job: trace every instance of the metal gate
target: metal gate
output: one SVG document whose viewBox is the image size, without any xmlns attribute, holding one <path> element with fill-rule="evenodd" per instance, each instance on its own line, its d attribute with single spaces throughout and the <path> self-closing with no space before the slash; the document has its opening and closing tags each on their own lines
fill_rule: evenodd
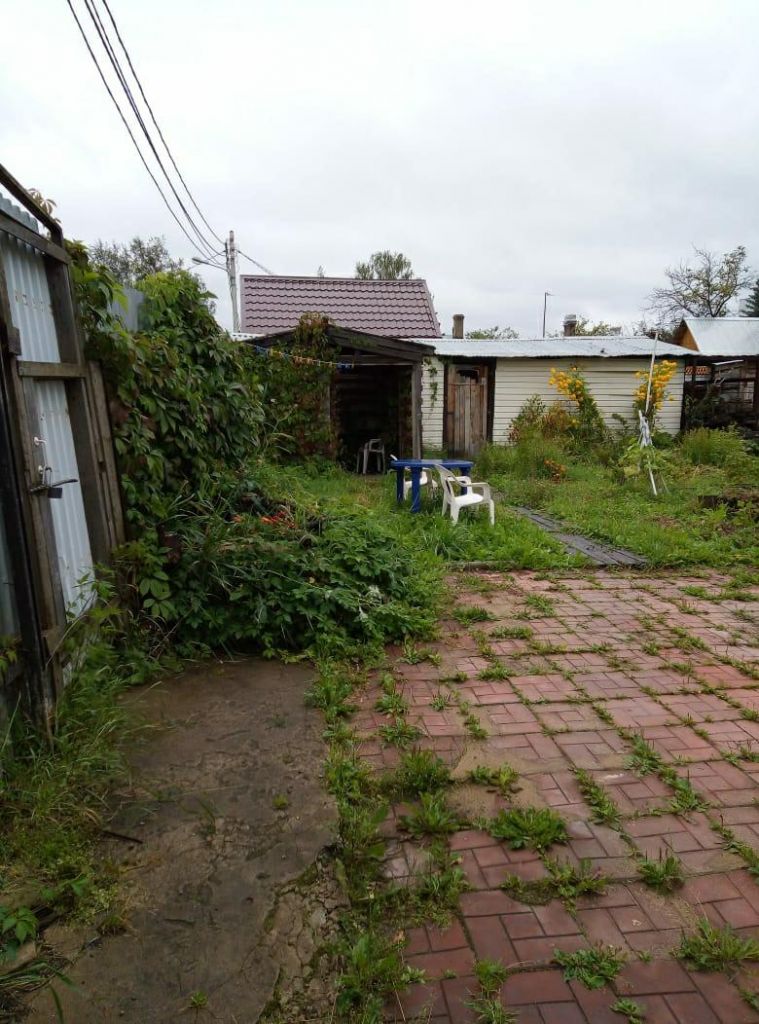
<svg viewBox="0 0 759 1024">
<path fill-rule="evenodd" d="M 22 635 L 30 617 L 36 622 L 45 676 L 31 702 L 37 715 L 47 711 L 64 679 L 60 644 L 71 616 L 82 614 L 89 605 L 96 562 L 106 562 L 113 546 L 123 540 L 123 526 L 104 390 L 98 366 L 85 361 L 61 228 L 0 165 L 0 184 L 21 206 L 0 195 L 0 379 L 5 425 L 3 458 L 13 485 L 0 495 L 7 544 L 4 552 L 0 538 L 0 568 L 20 611 L 23 595 L 27 614 L 17 616 Z M 22 638 L 22 654 L 34 645 L 28 631 Z M 24 595 L 19 594 L 19 576 L 24 583 Z"/>
</svg>

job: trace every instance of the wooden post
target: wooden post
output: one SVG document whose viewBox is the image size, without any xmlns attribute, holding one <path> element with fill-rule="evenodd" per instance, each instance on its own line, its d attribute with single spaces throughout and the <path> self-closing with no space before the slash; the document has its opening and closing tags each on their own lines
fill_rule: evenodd
<svg viewBox="0 0 759 1024">
<path fill-rule="evenodd" d="M 412 418 L 412 458 L 421 458 L 423 441 L 422 434 L 422 362 L 414 363 L 412 371 L 411 406 Z"/>
</svg>

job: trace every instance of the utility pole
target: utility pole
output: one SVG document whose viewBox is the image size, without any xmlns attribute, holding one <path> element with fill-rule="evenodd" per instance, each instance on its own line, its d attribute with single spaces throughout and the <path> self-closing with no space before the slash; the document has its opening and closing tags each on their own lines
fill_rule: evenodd
<svg viewBox="0 0 759 1024">
<path fill-rule="evenodd" d="M 237 251 L 235 245 L 234 231 L 230 229 L 228 240 L 225 244 L 226 260 L 226 266 L 228 277 L 232 308 L 232 314 L 233 332 L 240 332 L 240 321 L 237 297 Z"/>
<path fill-rule="evenodd" d="M 544 294 L 543 321 L 542 322 L 542 337 L 545 338 L 546 334 L 546 321 L 547 299 L 552 293 L 546 291 Z"/>
</svg>

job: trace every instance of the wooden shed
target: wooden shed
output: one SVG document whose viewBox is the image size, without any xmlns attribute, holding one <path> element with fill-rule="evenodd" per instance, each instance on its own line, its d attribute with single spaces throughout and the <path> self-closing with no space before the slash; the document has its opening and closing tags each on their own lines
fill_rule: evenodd
<svg viewBox="0 0 759 1024">
<path fill-rule="evenodd" d="M 329 407 L 327 411 L 333 425 L 339 461 L 349 468 L 354 466 L 358 449 L 371 438 L 382 438 L 388 455 L 419 457 L 422 451 L 422 363 L 432 352 L 429 342 L 415 341 L 373 334 L 331 323 L 325 333 L 337 352 L 327 400 Z M 236 335 L 263 350 L 282 354 L 285 358 L 296 334 L 292 329 L 262 336 Z"/>
<path fill-rule="evenodd" d="M 552 370 L 578 367 L 585 376 L 605 421 L 614 427 L 617 415 L 634 424 L 633 394 L 638 383 L 637 372 L 649 370 L 653 341 L 645 337 L 579 337 L 552 339 L 530 339 L 491 341 L 446 338 L 434 342 L 435 355 L 424 364 L 422 393 L 424 447 L 444 450 L 450 455 L 474 456 L 484 442 L 507 444 L 511 423 L 528 397 L 538 394 L 548 405 L 559 397 L 548 381 Z M 658 343 L 657 359 L 677 359 L 679 368 L 668 389 L 673 401 L 665 403 L 659 418 L 659 428 L 673 434 L 680 429 L 684 375 L 684 351 L 676 346 Z"/>
</svg>

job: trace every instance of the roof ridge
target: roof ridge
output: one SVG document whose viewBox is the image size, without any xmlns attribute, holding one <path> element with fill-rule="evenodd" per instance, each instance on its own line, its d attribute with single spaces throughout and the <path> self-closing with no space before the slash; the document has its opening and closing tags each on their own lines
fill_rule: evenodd
<svg viewBox="0 0 759 1024">
<path fill-rule="evenodd" d="M 426 279 L 420 277 L 396 279 L 392 278 L 358 278 L 354 276 L 329 276 L 274 274 L 240 274 L 241 278 L 264 280 L 310 281 L 314 282 L 333 281 L 350 282 L 362 285 L 395 284 L 406 285 L 417 284 L 422 281 L 426 285 Z"/>
</svg>

